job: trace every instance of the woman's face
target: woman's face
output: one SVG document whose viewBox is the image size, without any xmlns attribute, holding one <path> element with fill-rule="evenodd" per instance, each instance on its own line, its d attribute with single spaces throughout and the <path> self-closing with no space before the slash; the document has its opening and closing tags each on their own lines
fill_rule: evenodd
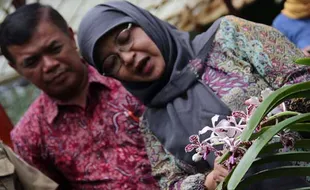
<svg viewBox="0 0 310 190">
<path fill-rule="evenodd" d="M 141 28 L 130 24 L 124 24 L 112 30 L 98 41 L 95 50 L 95 61 L 98 66 L 100 71 L 117 79 L 130 82 L 147 82 L 154 81 L 160 78 L 164 71 L 165 67 L 165 61 L 160 51 L 153 41 L 149 37 Z"/>
</svg>

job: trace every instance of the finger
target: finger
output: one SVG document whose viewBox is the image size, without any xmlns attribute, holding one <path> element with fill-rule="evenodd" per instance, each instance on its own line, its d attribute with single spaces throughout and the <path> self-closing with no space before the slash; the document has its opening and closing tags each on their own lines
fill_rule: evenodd
<svg viewBox="0 0 310 190">
<path fill-rule="evenodd" d="M 217 182 L 221 182 L 224 181 L 225 177 L 219 176 L 221 177 L 219 177 Z"/>
<path fill-rule="evenodd" d="M 226 173 L 215 172 L 214 171 L 213 180 L 218 181 L 221 179 L 224 179 L 228 174 L 226 176 Z"/>
<path fill-rule="evenodd" d="M 228 176 L 228 173 L 224 172 L 220 172 L 215 176 L 217 177 L 221 177 L 226 178 L 224 177 Z"/>
<path fill-rule="evenodd" d="M 218 183 L 222 182 L 225 178 L 226 177 L 220 176 L 214 176 L 213 180 Z"/>
<path fill-rule="evenodd" d="M 214 169 L 214 170 L 220 174 L 224 176 L 227 176 L 229 173 L 229 171 L 222 166 L 219 166 Z"/>
</svg>

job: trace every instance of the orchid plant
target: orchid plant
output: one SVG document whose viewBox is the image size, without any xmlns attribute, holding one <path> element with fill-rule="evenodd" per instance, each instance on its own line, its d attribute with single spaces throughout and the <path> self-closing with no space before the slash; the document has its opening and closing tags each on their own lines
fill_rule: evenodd
<svg viewBox="0 0 310 190">
<path fill-rule="evenodd" d="M 232 115 L 226 118 L 219 121 L 219 115 L 216 115 L 211 119 L 212 123 L 212 127 L 207 126 L 198 132 L 198 135 L 193 135 L 189 137 L 190 144 L 185 147 L 185 152 L 190 152 L 196 149 L 196 152 L 193 156 L 193 161 L 198 161 L 202 159 L 206 160 L 209 153 L 212 151 L 218 156 L 223 154 L 223 152 L 230 152 L 230 158 L 224 161 L 224 165 L 230 170 L 235 166 L 236 166 L 238 162 L 252 143 L 252 141 L 247 142 L 243 142 L 240 140 L 240 136 L 243 131 L 246 127 L 249 120 L 256 109 L 273 91 L 268 88 L 261 92 L 261 97 L 252 97 L 245 102 L 246 106 L 247 104 L 246 112 L 238 111 L 232 112 Z M 270 112 L 265 119 L 266 121 L 270 117 L 286 111 L 285 105 L 286 104 L 282 103 Z M 207 133 L 207 132 L 211 131 L 210 137 L 200 142 L 200 135 Z M 293 139 L 281 138 L 282 142 L 286 142 L 285 144 L 293 144 L 286 141 L 294 141 Z M 260 131 L 261 127 L 262 126 L 258 126 L 254 131 L 255 134 Z M 214 148 L 218 145 L 223 145 L 221 150 Z M 288 135 L 282 135 L 282 137 L 286 137 Z"/>
<path fill-rule="evenodd" d="M 192 158 L 195 162 L 203 159 L 207 159 L 209 153 L 212 152 L 221 157 L 219 162 L 225 166 L 231 172 L 224 181 L 218 185 L 217 189 L 243 189 L 248 185 L 257 181 L 272 177 L 277 177 L 285 175 L 301 175 L 305 176 L 310 175 L 310 167 L 302 166 L 285 166 L 278 168 L 273 168 L 253 174 L 252 176 L 245 178 L 245 174 L 251 166 L 267 163 L 273 161 L 310 161 L 310 151 L 287 151 L 293 148 L 301 148 L 305 149 L 310 148 L 310 140 L 304 139 L 300 139 L 296 132 L 306 131 L 310 132 L 310 113 L 299 113 L 286 110 L 284 101 L 294 98 L 309 98 L 310 94 L 310 82 L 306 82 L 283 87 L 274 92 L 268 88 L 262 91 L 260 97 L 252 97 L 245 102 L 247 112 L 239 111 L 232 112 L 232 115 L 220 120 L 217 114 L 212 119 L 212 126 L 206 126 L 196 134 L 189 137 L 190 144 L 185 147 L 186 152 L 196 151 Z M 310 58 L 304 58 L 296 61 L 297 64 L 310 65 Z M 207 139 L 201 140 L 199 136 L 206 133 L 212 133 Z M 271 142 L 275 138 L 279 139 L 280 142 Z"/>
</svg>

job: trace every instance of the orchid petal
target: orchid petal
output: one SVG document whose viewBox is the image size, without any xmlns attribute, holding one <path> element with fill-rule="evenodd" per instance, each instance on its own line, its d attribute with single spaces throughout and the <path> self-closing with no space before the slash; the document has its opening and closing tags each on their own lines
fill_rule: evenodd
<svg viewBox="0 0 310 190">
<path fill-rule="evenodd" d="M 213 127 L 215 128 L 215 122 L 217 122 L 219 118 L 219 115 L 216 115 L 211 118 L 211 119 Z"/>
<path fill-rule="evenodd" d="M 208 131 L 213 131 L 213 128 L 212 128 L 208 126 L 205 127 L 197 133 L 200 135 L 206 133 Z"/>
<path fill-rule="evenodd" d="M 247 118 L 247 114 L 246 114 L 242 111 L 234 111 L 232 114 L 233 117 L 236 117 L 233 119 L 238 118 L 242 118 L 246 119 Z"/>
<path fill-rule="evenodd" d="M 269 88 L 267 88 L 261 92 L 262 99 L 265 100 L 268 96 L 272 94 L 274 92 Z"/>
<path fill-rule="evenodd" d="M 278 106 L 282 107 L 281 108 L 283 112 L 287 111 L 285 103 L 284 102 Z"/>
<path fill-rule="evenodd" d="M 231 126 L 230 122 L 228 120 L 224 119 L 222 119 L 216 126 L 216 128 L 220 127 L 224 127 Z"/>
<path fill-rule="evenodd" d="M 257 107 L 257 105 L 249 105 L 247 108 L 247 114 L 248 118 L 252 115 Z"/>
<path fill-rule="evenodd" d="M 193 144 L 188 144 L 185 148 L 185 152 L 190 152 L 199 147 L 199 145 Z"/>
<path fill-rule="evenodd" d="M 200 144 L 199 136 L 197 135 L 191 135 L 189 138 L 190 143 L 196 144 Z"/>
<path fill-rule="evenodd" d="M 259 98 L 255 97 L 252 97 L 244 102 L 246 103 L 244 104 L 249 105 L 259 105 L 260 103 Z"/>
<path fill-rule="evenodd" d="M 192 160 L 195 162 L 197 162 L 201 160 L 203 156 L 198 153 L 197 153 L 192 156 Z"/>
<path fill-rule="evenodd" d="M 270 116 L 283 112 L 281 109 L 282 108 L 277 107 L 275 108 L 270 112 L 266 115 L 269 116 Z"/>
</svg>

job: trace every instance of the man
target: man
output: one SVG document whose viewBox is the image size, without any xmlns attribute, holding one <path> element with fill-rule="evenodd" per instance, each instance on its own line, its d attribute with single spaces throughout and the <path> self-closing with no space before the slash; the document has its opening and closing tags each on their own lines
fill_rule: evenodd
<svg viewBox="0 0 310 190">
<path fill-rule="evenodd" d="M 60 14 L 49 6 L 44 6 L 36 3 L 23 6 L 7 17 L 1 25 L 0 34 L 0 43 L 2 52 L 16 71 L 43 91 L 41 95 L 37 98 L 11 133 L 12 140 L 16 151 L 28 162 L 38 168 L 58 183 L 61 189 L 157 189 L 157 185 L 151 174 L 151 168 L 145 151 L 143 139 L 138 129 L 137 116 L 142 113 L 142 108 L 132 96 L 116 81 L 103 77 L 79 57 L 74 39 L 74 34 Z"/>
</svg>

